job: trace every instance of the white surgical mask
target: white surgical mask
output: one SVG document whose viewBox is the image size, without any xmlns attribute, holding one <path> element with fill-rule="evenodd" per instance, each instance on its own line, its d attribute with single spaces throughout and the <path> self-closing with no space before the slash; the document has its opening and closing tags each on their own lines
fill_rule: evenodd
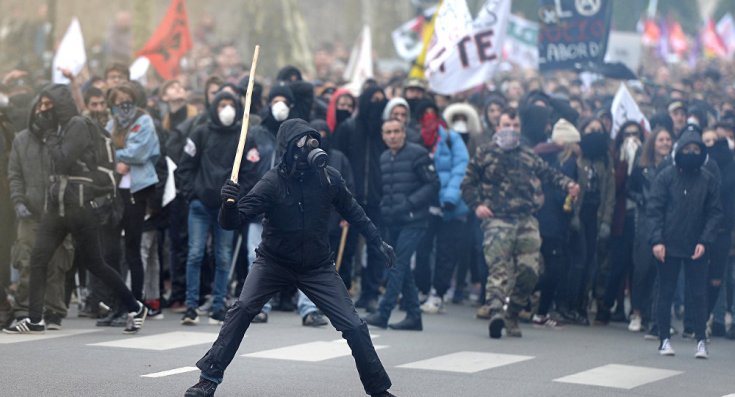
<svg viewBox="0 0 735 397">
<path fill-rule="evenodd" d="M 284 102 L 277 102 L 271 106 L 271 112 L 273 116 L 276 121 L 281 122 L 288 118 L 290 109 Z"/>
<path fill-rule="evenodd" d="M 220 122 L 223 126 L 227 127 L 231 126 L 234 122 L 236 115 L 235 109 L 232 106 L 228 105 L 221 109 L 218 114 Z"/>
<path fill-rule="evenodd" d="M 452 128 L 452 129 L 458 133 L 459 133 L 463 134 L 468 132 L 468 127 L 467 122 L 462 120 L 457 120 L 459 121 L 454 122 Z"/>
<path fill-rule="evenodd" d="M 728 146 L 731 151 L 735 151 L 735 140 L 732 140 L 734 139 L 728 137 L 727 139 L 726 137 L 728 144 Z"/>
</svg>

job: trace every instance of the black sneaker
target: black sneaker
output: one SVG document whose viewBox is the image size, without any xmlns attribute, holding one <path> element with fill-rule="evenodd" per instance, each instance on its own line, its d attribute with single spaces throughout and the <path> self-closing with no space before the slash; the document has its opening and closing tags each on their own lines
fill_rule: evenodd
<svg viewBox="0 0 735 397">
<path fill-rule="evenodd" d="M 137 313 L 135 312 L 131 312 L 127 314 L 127 324 L 124 330 L 123 329 L 123 334 L 136 334 L 142 327 L 147 316 L 148 312 L 148 308 L 142 303 L 138 302 L 140 307 Z"/>
<path fill-rule="evenodd" d="M 256 315 L 251 322 L 252 323 L 267 323 L 268 319 L 268 313 L 262 311 Z"/>
<path fill-rule="evenodd" d="M 10 327 L 3 329 L 3 332 L 9 334 L 41 334 L 45 333 L 46 328 L 46 324 L 43 319 L 38 323 L 32 323 L 30 318 L 24 318 L 14 322 Z"/>
<path fill-rule="evenodd" d="M 222 325 L 224 322 L 226 311 L 225 309 L 221 309 L 219 310 L 211 313 L 209 317 L 208 323 L 211 325 Z"/>
<path fill-rule="evenodd" d="M 302 322 L 302 326 L 314 327 L 318 327 L 323 326 L 328 324 L 327 319 L 320 313 L 315 311 L 310 313 L 303 317 Z"/>
<path fill-rule="evenodd" d="M 62 328 L 62 316 L 55 313 L 49 313 L 44 316 L 47 326 L 45 327 L 49 330 L 61 330 Z"/>
<path fill-rule="evenodd" d="M 398 397 L 393 394 L 387 390 L 376 394 L 371 394 L 371 397 Z"/>
<path fill-rule="evenodd" d="M 491 318 L 488 325 L 488 330 L 490 338 L 497 339 L 501 338 L 502 334 L 502 330 L 505 326 L 505 315 L 498 309 L 491 311 Z"/>
<path fill-rule="evenodd" d="M 201 378 L 200 378 L 199 382 L 193 386 L 188 389 L 185 394 L 185 397 L 213 397 L 218 385 L 217 383 Z"/>
<path fill-rule="evenodd" d="M 197 313 L 195 308 L 189 307 L 186 311 L 181 321 L 182 326 L 183 325 L 195 325 L 199 323 L 199 318 L 198 313 Z"/>
</svg>

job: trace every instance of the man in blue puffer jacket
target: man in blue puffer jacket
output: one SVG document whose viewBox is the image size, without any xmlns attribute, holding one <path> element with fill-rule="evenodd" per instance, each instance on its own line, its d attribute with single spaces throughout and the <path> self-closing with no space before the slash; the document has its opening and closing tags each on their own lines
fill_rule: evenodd
<svg viewBox="0 0 735 397">
<path fill-rule="evenodd" d="M 439 109 L 433 101 L 425 100 L 417 106 L 421 131 L 422 143 L 429 151 L 434 161 L 436 170 L 441 184 L 438 198 L 430 209 L 429 228 L 417 251 L 415 275 L 418 288 L 423 293 L 431 293 L 420 309 L 425 313 L 434 314 L 444 311 L 443 298 L 450 286 L 452 275 L 460 259 L 462 253 L 467 251 L 463 247 L 466 241 L 463 237 L 463 226 L 467 219 L 468 208 L 461 198 L 460 185 L 463 180 L 469 157 L 464 141 L 458 133 L 450 130 L 440 116 Z M 429 258 L 434 246 L 434 239 L 436 239 L 436 258 L 432 280 Z"/>
</svg>

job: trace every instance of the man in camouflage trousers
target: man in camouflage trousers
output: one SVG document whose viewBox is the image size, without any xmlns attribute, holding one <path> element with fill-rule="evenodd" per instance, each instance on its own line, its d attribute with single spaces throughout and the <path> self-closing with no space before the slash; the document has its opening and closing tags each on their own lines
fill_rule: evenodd
<svg viewBox="0 0 735 397">
<path fill-rule="evenodd" d="M 507 109 L 501 114 L 498 130 L 493 137 L 493 142 L 481 146 L 469 163 L 461 188 L 464 200 L 482 222 L 484 233 L 484 253 L 489 272 L 486 290 L 486 304 L 490 319 L 489 332 L 491 338 L 500 338 L 502 329 L 506 327 L 506 336 L 521 337 L 521 332 L 518 323 L 518 314 L 525 305 L 537 282 L 539 270 L 541 240 L 537 221 L 533 215 L 543 202 L 541 182 L 546 181 L 559 187 L 574 197 L 579 193 L 579 186 L 572 180 L 550 167 L 529 148 L 520 144 L 520 119 L 514 109 Z"/>
</svg>

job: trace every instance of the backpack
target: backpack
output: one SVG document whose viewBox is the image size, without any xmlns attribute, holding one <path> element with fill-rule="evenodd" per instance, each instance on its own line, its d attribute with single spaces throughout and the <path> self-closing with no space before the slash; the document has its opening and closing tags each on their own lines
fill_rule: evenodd
<svg viewBox="0 0 735 397">
<path fill-rule="evenodd" d="M 85 163 L 91 174 L 95 184 L 90 187 L 94 194 L 89 203 L 98 220 L 100 225 L 107 225 L 116 226 L 122 218 L 123 208 L 122 197 L 116 193 L 119 179 L 115 171 L 115 149 L 110 135 L 108 131 L 89 118 L 84 116 L 84 120 L 88 127 L 93 149 L 93 156 L 88 156 Z"/>
</svg>

